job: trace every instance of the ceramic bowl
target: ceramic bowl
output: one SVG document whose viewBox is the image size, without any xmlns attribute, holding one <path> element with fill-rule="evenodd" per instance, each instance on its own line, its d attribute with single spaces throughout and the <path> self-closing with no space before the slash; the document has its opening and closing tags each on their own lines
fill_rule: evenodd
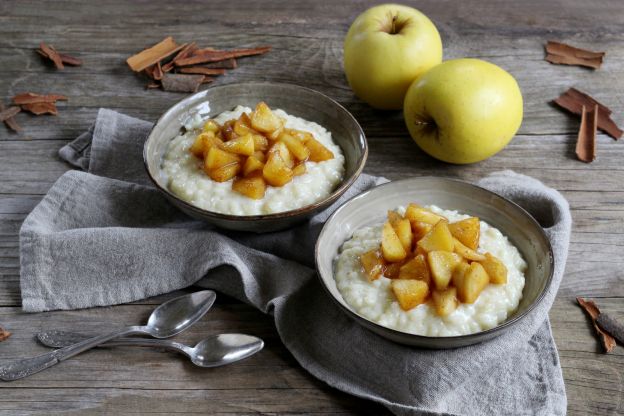
<svg viewBox="0 0 624 416">
<path fill-rule="evenodd" d="M 324 288 L 341 310 L 361 325 L 390 340 L 407 345 L 435 349 L 454 348 L 482 342 L 493 338 L 510 329 L 524 318 L 542 299 L 552 280 L 554 260 L 550 243 L 541 227 L 533 217 L 516 204 L 494 193 L 463 181 L 431 177 L 420 177 L 396 181 L 376 187 L 353 198 L 341 206 L 326 222 L 317 241 L 315 257 L 318 275 Z M 371 321 L 355 312 L 345 301 L 337 288 L 334 278 L 334 262 L 341 246 L 358 229 L 383 222 L 388 211 L 415 201 L 421 205 L 436 205 L 444 209 L 449 209 L 476 216 L 500 230 L 518 249 L 528 265 L 522 299 L 516 312 L 495 328 L 468 335 L 444 337 L 432 337 L 416 335 L 388 328 Z"/>
<path fill-rule="evenodd" d="M 360 126 L 353 116 L 342 106 L 322 93 L 306 88 L 294 85 L 268 82 L 252 82 L 225 85 L 208 89 L 190 96 L 174 105 L 161 116 L 153 128 L 145 143 L 143 156 L 146 169 L 155 186 L 177 207 L 190 216 L 227 229 L 257 232 L 269 232 L 287 228 L 301 222 L 331 205 L 354 183 L 364 167 L 368 152 L 366 138 Z M 203 117 L 212 117 L 241 105 L 253 108 L 260 101 L 264 101 L 272 108 L 279 108 L 294 116 L 298 116 L 322 125 L 331 132 L 334 140 L 342 149 L 345 156 L 345 177 L 330 196 L 313 204 L 294 210 L 272 214 L 263 215 L 241 216 L 218 213 L 199 208 L 179 198 L 168 189 L 167 180 L 161 169 L 163 156 L 170 141 L 181 132 L 185 122 L 197 112 Z"/>
</svg>

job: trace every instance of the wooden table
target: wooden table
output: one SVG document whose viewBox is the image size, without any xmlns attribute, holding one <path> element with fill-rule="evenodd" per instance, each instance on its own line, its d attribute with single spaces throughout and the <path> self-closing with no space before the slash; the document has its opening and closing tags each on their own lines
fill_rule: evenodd
<svg viewBox="0 0 624 416">
<path fill-rule="evenodd" d="M 58 149 L 89 127 L 101 106 L 152 121 L 184 95 L 144 89 L 145 82 L 130 71 L 124 61 L 130 55 L 170 34 L 182 42 L 195 40 L 201 45 L 229 48 L 269 44 L 275 48 L 266 56 L 241 61 L 240 68 L 219 79 L 214 85 L 253 80 L 270 80 L 305 85 L 334 97 L 355 115 L 367 134 L 371 151 L 366 171 L 393 179 L 423 175 L 440 175 L 475 180 L 495 170 L 510 169 L 533 176 L 561 191 L 571 204 L 574 222 L 567 271 L 550 315 L 565 378 L 570 414 L 614 414 L 624 412 L 624 349 L 620 346 L 611 354 L 603 355 L 586 318 L 573 301 L 576 296 L 594 297 L 604 310 L 624 320 L 624 145 L 601 134 L 598 141 L 598 159 L 590 165 L 575 160 L 574 150 L 578 121 L 548 103 L 571 85 L 595 96 L 613 110 L 615 122 L 624 126 L 624 4 L 619 0 L 524 1 L 518 2 L 422 0 L 414 3 L 436 23 L 442 35 L 446 59 L 468 56 L 487 59 L 510 71 L 518 80 L 525 98 L 525 119 L 517 136 L 505 150 L 487 161 L 471 166 L 449 166 L 423 155 L 407 134 L 400 112 L 377 112 L 353 97 L 342 71 L 342 41 L 353 18 L 375 2 L 292 1 L 258 2 L 218 1 L 189 1 L 96 2 L 38 1 L 0 2 L 0 97 L 6 105 L 11 96 L 24 91 L 67 94 L 71 101 L 59 104 L 59 116 L 17 116 L 25 130 L 17 135 L 0 126 L 0 324 L 14 333 L 0 348 L 1 362 L 45 351 L 33 340 L 33 333 L 43 329 L 60 328 L 94 332 L 143 321 L 154 305 L 168 296 L 127 305 L 79 311 L 24 314 L 20 308 L 18 230 L 25 217 L 68 166 L 57 158 Z M 73 412 L 81 414 L 164 413 L 250 413 L 381 414 L 385 409 L 329 388 L 301 369 L 279 340 L 270 318 L 236 300 L 221 298 L 213 311 L 182 338 L 190 342 L 221 331 L 242 331 L 265 338 L 267 349 L 253 358 L 233 366 L 206 371 L 168 353 L 129 349 L 120 351 L 100 350 L 81 355 L 51 370 L 18 382 L 0 384 L 0 414 L 19 414 Z M 578 46 L 608 51 L 604 67 L 597 71 L 546 64 L 542 47 L 547 39 L 567 41 Z M 84 60 L 84 66 L 57 71 L 46 65 L 33 50 L 41 40 Z"/>
</svg>

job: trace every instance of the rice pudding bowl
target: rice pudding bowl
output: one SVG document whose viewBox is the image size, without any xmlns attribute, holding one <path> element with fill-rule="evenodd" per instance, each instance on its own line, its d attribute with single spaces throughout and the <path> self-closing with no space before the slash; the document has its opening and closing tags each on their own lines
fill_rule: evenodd
<svg viewBox="0 0 624 416">
<path fill-rule="evenodd" d="M 338 290 L 346 302 L 355 312 L 369 320 L 385 327 L 412 334 L 433 337 L 456 336 L 471 334 L 493 328 L 503 322 L 518 308 L 525 282 L 524 273 L 528 266 L 516 247 L 497 229 L 480 220 L 480 232 L 479 253 L 489 252 L 503 262 L 507 269 L 507 284 L 487 285 L 474 303 L 460 303 L 454 311 L 447 316 L 437 315 L 430 299 L 408 311 L 403 310 L 390 289 L 392 279 L 382 276 L 370 282 L 360 262 L 360 256 L 369 251 L 379 247 L 382 239 L 382 224 L 362 228 L 354 232 L 352 238 L 343 243 L 334 262 L 334 276 Z M 471 217 L 451 210 L 444 210 L 434 205 L 427 208 L 435 213 L 446 217 L 451 223 Z M 395 210 L 402 215 L 405 211 L 405 207 L 400 207 Z"/>
<path fill-rule="evenodd" d="M 322 200 L 330 195 L 343 179 L 345 172 L 345 158 L 341 149 L 334 141 L 330 132 L 319 124 L 288 114 L 282 110 L 276 108 L 273 113 L 285 121 L 285 127 L 311 133 L 314 138 L 334 154 L 334 159 L 319 162 L 305 161 L 306 173 L 294 177 L 292 181 L 281 187 L 267 186 L 266 193 L 262 199 L 252 199 L 232 190 L 232 181 L 217 182 L 208 177 L 202 168 L 202 161 L 189 151 L 205 120 L 197 114 L 184 125 L 186 131 L 173 139 L 169 144 L 163 158 L 162 171 L 166 176 L 167 186 L 176 196 L 193 205 L 206 210 L 218 213 L 243 216 L 263 215 L 295 210 Z M 227 121 L 239 118 L 242 113 L 251 114 L 252 108 L 238 106 L 231 111 L 226 111 L 211 119 L 222 125 Z"/>
</svg>

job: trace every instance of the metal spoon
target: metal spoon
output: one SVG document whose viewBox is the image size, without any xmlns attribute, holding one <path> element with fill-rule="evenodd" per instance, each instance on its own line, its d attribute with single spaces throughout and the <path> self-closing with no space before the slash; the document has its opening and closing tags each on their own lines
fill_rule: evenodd
<svg viewBox="0 0 624 416">
<path fill-rule="evenodd" d="M 122 338 L 99 345 L 98 347 L 133 346 L 139 346 L 163 348 L 179 352 L 189 357 L 194 364 L 201 367 L 218 367 L 244 359 L 262 350 L 264 343 L 259 337 L 242 334 L 221 334 L 208 337 L 201 341 L 193 348 L 175 341 L 137 338 Z M 89 338 L 83 334 L 61 331 L 45 331 L 37 334 L 37 338 L 43 345 L 54 348 L 62 348 Z"/>
<path fill-rule="evenodd" d="M 216 298 L 215 291 L 205 290 L 182 296 L 171 300 L 157 307 L 150 316 L 146 326 L 132 326 L 110 333 L 90 338 L 78 343 L 35 357 L 21 360 L 0 368 L 0 379 L 6 381 L 12 381 L 26 377 L 51 367 L 63 361 L 112 339 L 133 334 L 140 334 L 149 335 L 156 338 L 169 338 L 183 331 L 199 320 L 210 309 Z"/>
</svg>

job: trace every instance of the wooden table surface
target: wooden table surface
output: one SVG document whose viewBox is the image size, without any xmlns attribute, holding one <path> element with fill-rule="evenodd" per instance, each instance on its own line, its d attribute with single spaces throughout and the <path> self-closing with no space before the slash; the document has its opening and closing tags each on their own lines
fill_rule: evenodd
<svg viewBox="0 0 624 416">
<path fill-rule="evenodd" d="M 520 1 L 516 2 L 423 0 L 413 3 L 433 20 L 443 35 L 445 59 L 469 56 L 490 60 L 511 72 L 521 85 L 525 101 L 525 119 L 516 137 L 506 149 L 485 162 L 469 166 L 450 166 L 431 159 L 421 152 L 407 134 L 400 112 L 376 112 L 353 96 L 342 72 L 342 42 L 351 21 L 374 1 L 291 1 L 186 1 L 96 2 L 38 1 L 0 2 L 0 98 L 6 104 L 13 95 L 25 91 L 68 94 L 70 101 L 59 105 L 59 116 L 17 115 L 24 131 L 16 135 L 0 125 L 0 324 L 14 333 L 0 348 L 0 362 L 44 352 L 33 338 L 33 332 L 55 328 L 94 332 L 143 321 L 154 306 L 168 296 L 127 305 L 79 311 L 24 314 L 20 307 L 18 232 L 24 218 L 68 166 L 56 157 L 59 148 L 89 127 L 101 106 L 152 121 L 184 95 L 144 89 L 144 82 L 125 65 L 125 58 L 169 34 L 181 42 L 196 41 L 201 45 L 228 48 L 270 44 L 274 49 L 265 56 L 240 60 L 240 68 L 219 79 L 214 85 L 254 80 L 270 80 L 305 85 L 332 96 L 354 114 L 369 137 L 370 157 L 365 171 L 394 179 L 423 175 L 436 175 L 475 180 L 495 170 L 510 169 L 533 176 L 561 191 L 570 202 L 574 222 L 566 273 L 550 316 L 563 367 L 570 415 L 624 413 L 624 349 L 621 345 L 611 354 L 603 355 L 585 316 L 573 301 L 576 296 L 594 297 L 603 309 L 624 320 L 624 145 L 601 134 L 598 140 L 598 159 L 590 165 L 575 160 L 574 147 L 579 121 L 548 103 L 572 85 L 589 93 L 612 109 L 615 122 L 624 126 L 624 4 L 620 0 Z M 19 414 L 73 412 L 77 414 L 168 413 L 248 414 L 252 413 L 381 414 L 385 409 L 327 387 L 302 370 L 281 343 L 269 317 L 234 300 L 221 297 L 213 311 L 181 338 L 189 343 L 218 332 L 241 331 L 265 338 L 266 349 L 251 359 L 232 366 L 211 370 L 198 369 L 179 357 L 166 353 L 133 349 L 92 351 L 68 361 L 56 368 L 17 382 L 0 384 L 0 414 Z M 550 39 L 607 52 L 605 65 L 597 71 L 545 63 L 543 45 Z M 41 40 L 84 60 L 84 66 L 57 71 L 44 63 L 33 50 Z"/>
</svg>

